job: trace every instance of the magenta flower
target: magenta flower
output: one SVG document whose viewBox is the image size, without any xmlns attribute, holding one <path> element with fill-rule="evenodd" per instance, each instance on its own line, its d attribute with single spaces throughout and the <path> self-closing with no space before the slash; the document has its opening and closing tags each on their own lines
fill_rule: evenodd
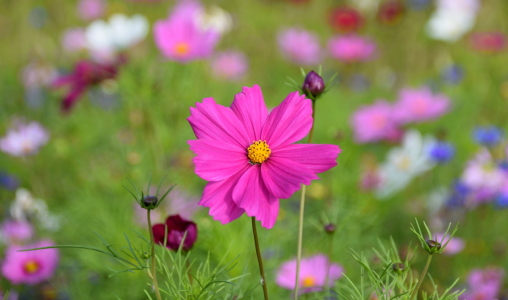
<svg viewBox="0 0 508 300">
<path fill-rule="evenodd" d="M 154 240 L 155 244 L 164 245 L 166 239 L 166 247 L 175 251 L 177 251 L 185 235 L 185 239 L 183 242 L 183 250 L 188 251 L 192 248 L 197 238 L 197 227 L 195 223 L 191 221 L 184 219 L 179 215 L 171 215 L 173 216 L 168 216 L 164 224 L 156 224 L 152 227 L 152 231 L 154 236 Z M 165 234 L 167 229 L 167 237 Z"/>
<path fill-rule="evenodd" d="M 101 17 L 104 11 L 105 5 L 104 1 L 102 0 L 81 0 L 78 4 L 78 13 L 80 17 L 84 20 L 90 20 L 95 19 Z"/>
<path fill-rule="evenodd" d="M 36 154 L 40 148 L 48 142 L 49 138 L 49 134 L 46 129 L 36 122 L 31 122 L 27 124 L 22 123 L 16 124 L 13 128 L 9 129 L 6 135 L 0 139 L 0 150 L 13 156 L 26 156 Z"/>
<path fill-rule="evenodd" d="M 234 51 L 225 51 L 217 54 L 211 62 L 211 66 L 214 76 L 223 79 L 235 81 L 239 80 L 243 78 L 248 69 L 248 64 L 246 56 L 242 52 Z"/>
<path fill-rule="evenodd" d="M 111 64 L 103 64 L 85 60 L 80 61 L 76 64 L 72 73 L 59 77 L 51 84 L 55 88 L 66 86 L 70 87 L 68 92 L 62 101 L 61 108 L 64 112 L 69 112 L 79 98 L 88 88 L 99 84 L 105 80 L 115 78 L 118 72 L 118 66 L 123 63 L 122 58 L 119 61 Z"/>
<path fill-rule="evenodd" d="M 49 249 L 21 252 L 16 252 L 19 250 L 53 246 L 54 244 L 48 240 L 44 240 L 37 243 L 21 247 L 17 246 L 10 246 L 6 251 L 6 255 L 1 268 L 3 275 L 13 284 L 23 284 L 34 285 L 51 278 L 57 266 L 59 259 L 59 254 L 57 249 Z"/>
<path fill-rule="evenodd" d="M 199 25 L 199 16 L 203 13 L 203 9 L 199 2 L 193 1 L 181 1 L 175 8 L 172 14 L 165 20 L 156 21 L 154 28 L 154 36 L 156 45 L 159 49 L 168 59 L 177 61 L 183 63 L 198 59 L 202 59 L 211 56 L 216 45 L 221 38 L 221 34 L 217 31 L 211 28 L 206 29 Z"/>
<path fill-rule="evenodd" d="M 367 61 L 373 59 L 376 52 L 376 44 L 371 39 L 357 35 L 353 34 L 348 34 L 350 35 L 336 36 L 330 39 L 328 45 L 328 49 L 332 57 L 340 61 L 347 63 L 362 62 Z"/>
<path fill-rule="evenodd" d="M 299 282 L 301 289 L 301 293 L 318 291 L 327 285 L 333 285 L 335 281 L 342 277 L 343 269 L 340 265 L 330 263 L 326 255 L 322 254 L 318 254 L 307 258 L 302 258 L 300 267 Z M 282 264 L 276 276 L 276 283 L 282 287 L 291 290 L 295 288 L 296 266 L 296 260 L 292 260 Z M 327 274 L 328 272 L 328 283 L 326 283 Z"/>
<path fill-rule="evenodd" d="M 362 107 L 354 113 L 351 119 L 351 124 L 353 128 L 356 142 L 359 143 L 364 143 L 375 142 L 381 140 L 398 140 L 402 136 L 402 132 L 398 127 L 393 117 L 393 109 L 389 103 L 383 100 L 378 100 L 377 102 L 371 105 Z"/>
<path fill-rule="evenodd" d="M 507 42 L 506 37 L 502 32 L 484 32 L 480 33 L 476 33 L 472 35 L 470 39 L 470 43 L 473 49 L 479 52 L 488 53 L 498 53 L 503 51 L 506 47 Z"/>
<path fill-rule="evenodd" d="M 398 101 L 394 104 L 393 115 L 395 121 L 400 124 L 405 124 L 413 122 L 419 122 L 434 119 L 448 112 L 450 105 L 450 100 L 444 95 L 440 94 L 434 95 L 430 89 L 425 87 L 420 89 L 404 89 L 400 91 Z"/>
<path fill-rule="evenodd" d="M 7 220 L 2 223 L 0 227 L 0 240 L 10 244 L 14 244 L 22 242 L 27 240 L 31 238 L 33 234 L 33 227 L 28 221 L 23 221 Z"/>
<path fill-rule="evenodd" d="M 467 292 L 463 294 L 458 298 L 462 300 L 479 299 L 498 299 L 499 294 L 501 289 L 504 277 L 504 273 L 502 269 L 498 268 L 488 268 L 486 269 L 475 269 L 471 271 L 468 277 L 468 282 L 469 288 L 465 290 Z"/>
<path fill-rule="evenodd" d="M 297 64 L 306 65 L 314 65 L 319 63 L 322 58 L 322 52 L 317 35 L 303 29 L 291 28 L 280 32 L 277 38 L 280 50 L 287 60 Z"/>
<path fill-rule="evenodd" d="M 197 103 L 195 108 L 191 108 L 191 115 L 188 120 L 198 140 L 187 141 L 197 155 L 194 160 L 196 174 L 209 182 L 204 190 L 200 205 L 210 208 L 210 215 L 224 224 L 235 220 L 244 213 L 261 221 L 261 225 L 266 228 L 272 228 L 276 221 L 279 207 L 279 199 L 288 198 L 304 184 L 309 185 L 311 180 L 319 179 L 316 174 L 323 172 L 335 166 L 340 149 L 335 145 L 293 144 L 307 135 L 312 125 L 312 115 L 311 101 L 297 92 L 290 93 L 283 102 L 269 113 L 266 107 L 260 87 L 256 85 L 251 88 L 244 87 L 241 93 L 236 95 L 230 108 L 217 104 L 213 98 L 205 98 L 202 103 Z"/>
</svg>

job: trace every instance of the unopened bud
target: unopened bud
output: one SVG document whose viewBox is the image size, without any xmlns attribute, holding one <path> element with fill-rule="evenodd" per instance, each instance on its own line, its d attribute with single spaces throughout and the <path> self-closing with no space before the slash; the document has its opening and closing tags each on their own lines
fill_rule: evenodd
<svg viewBox="0 0 508 300">
<path fill-rule="evenodd" d="M 398 262 L 400 263 L 395 263 L 392 265 L 392 269 L 398 273 L 402 273 L 406 268 L 405 264 Z"/>
<path fill-rule="evenodd" d="M 334 233 L 336 229 L 336 225 L 332 223 L 327 223 L 329 224 L 324 225 L 324 229 L 326 233 L 331 234 L 333 234 Z"/>
<path fill-rule="evenodd" d="M 438 241 L 430 240 L 430 239 L 426 241 L 427 244 L 430 249 L 430 252 L 428 253 L 432 254 L 440 252 L 442 245 L 441 247 L 441 243 L 437 242 Z"/>
<path fill-rule="evenodd" d="M 156 207 L 158 200 L 159 199 L 155 196 L 147 195 L 148 196 L 144 196 L 142 200 L 142 207 L 146 209 L 153 209 Z"/>
<path fill-rule="evenodd" d="M 325 88 L 325 83 L 321 76 L 316 73 L 317 72 L 311 71 L 306 75 L 302 88 L 302 90 L 306 96 L 314 100 L 316 99 L 324 92 Z"/>
</svg>

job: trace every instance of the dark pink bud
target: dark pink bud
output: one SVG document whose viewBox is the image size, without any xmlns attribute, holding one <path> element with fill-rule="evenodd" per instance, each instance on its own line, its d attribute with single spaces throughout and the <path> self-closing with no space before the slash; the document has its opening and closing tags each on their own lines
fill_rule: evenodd
<svg viewBox="0 0 508 300">
<path fill-rule="evenodd" d="M 164 245 L 165 235 L 167 229 L 166 247 L 172 250 L 177 251 L 185 235 L 185 239 L 183 242 L 183 250 L 188 251 L 192 248 L 197 238 L 197 227 L 195 223 L 191 221 L 184 219 L 179 215 L 173 215 L 167 217 L 165 224 L 156 224 L 152 227 L 152 231 L 154 236 L 154 242 L 160 245 Z"/>
<path fill-rule="evenodd" d="M 317 72 L 311 71 L 306 76 L 302 87 L 302 91 L 310 98 L 314 100 L 318 97 L 324 92 L 325 88 L 325 84 L 321 76 L 316 73 Z"/>
</svg>

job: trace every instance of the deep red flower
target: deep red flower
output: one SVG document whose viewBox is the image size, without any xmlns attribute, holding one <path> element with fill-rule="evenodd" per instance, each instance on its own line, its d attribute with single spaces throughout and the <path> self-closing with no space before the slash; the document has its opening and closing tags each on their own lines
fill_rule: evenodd
<svg viewBox="0 0 508 300">
<path fill-rule="evenodd" d="M 362 15 L 356 9 L 349 7 L 339 7 L 332 10 L 330 14 L 329 21 L 332 28 L 337 31 L 345 33 L 352 32 L 359 30 L 363 25 L 364 21 Z"/>
<path fill-rule="evenodd" d="M 496 53 L 500 52 L 506 48 L 506 37 L 503 33 L 499 32 L 486 32 L 482 33 L 476 33 L 471 36 L 470 41 L 471 47 L 475 50 L 479 52 L 488 53 Z"/>
<path fill-rule="evenodd" d="M 115 78 L 118 72 L 118 66 L 123 63 L 123 60 L 118 60 L 117 62 L 104 64 L 85 60 L 77 62 L 72 73 L 58 77 L 51 85 L 54 88 L 59 88 L 65 86 L 69 86 L 69 90 L 63 99 L 61 105 L 61 110 L 65 112 L 69 112 L 79 98 L 87 89 L 100 83 L 106 80 Z"/>
<path fill-rule="evenodd" d="M 399 21 L 405 11 L 405 7 L 404 6 L 401 2 L 397 1 L 389 1 L 380 5 L 379 9 L 378 10 L 377 18 L 381 23 L 388 24 L 393 24 Z"/>
<path fill-rule="evenodd" d="M 192 248 L 197 238 L 197 227 L 195 223 L 191 221 L 187 220 L 183 218 L 179 215 L 172 215 L 167 217 L 165 224 L 156 224 L 152 226 L 152 230 L 154 237 L 154 242 L 160 245 L 164 245 L 165 235 L 167 229 L 166 247 L 172 250 L 177 251 L 186 233 L 185 240 L 183 243 L 183 250 L 188 251 Z"/>
</svg>

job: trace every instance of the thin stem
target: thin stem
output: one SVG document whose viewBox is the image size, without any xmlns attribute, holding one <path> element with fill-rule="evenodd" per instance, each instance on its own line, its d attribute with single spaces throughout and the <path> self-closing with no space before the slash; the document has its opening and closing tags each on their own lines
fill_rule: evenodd
<svg viewBox="0 0 508 300">
<path fill-rule="evenodd" d="M 262 284 L 264 296 L 264 300 L 268 300 L 268 293 L 266 283 L 265 274 L 259 244 L 256 225 L 255 217 L 252 217 L 252 226 L 253 234 L 255 245 L 258 263 L 260 271 L 260 275 L 262 280 Z"/>
<path fill-rule="evenodd" d="M 329 276 L 331 264 L 331 260 L 333 252 L 333 244 L 334 234 L 332 233 L 333 234 L 328 234 L 329 236 L 329 242 L 328 253 L 329 263 L 327 267 L 327 271 L 325 279 L 325 286 L 328 293 L 329 291 Z"/>
<path fill-rule="evenodd" d="M 299 296 L 299 289 L 300 267 L 302 250 L 303 238 L 303 224 L 304 214 L 305 200 L 306 186 L 302 184 L 300 203 L 299 223 L 298 230 L 298 239 L 297 252 L 296 273 L 295 280 L 294 299 L 297 300 Z M 312 102 L 312 124 L 311 129 L 309 134 L 308 143 L 311 143 L 313 135 L 314 128 L 315 110 L 315 100 L 311 100 Z"/>
<path fill-rule="evenodd" d="M 421 285 L 426 275 L 432 259 L 432 254 L 429 254 L 426 264 L 418 281 L 417 287 L 416 288 L 412 293 L 410 299 L 411 300 L 415 295 L 417 299 L 417 296 L 418 292 Z"/>
<path fill-rule="evenodd" d="M 151 271 L 152 275 L 151 275 L 157 299 L 162 300 L 156 277 L 156 273 L 155 254 L 155 248 L 154 237 L 152 229 L 150 214 L 151 210 L 147 208 L 147 216 L 148 228 L 150 236 L 151 248 Z"/>
</svg>

